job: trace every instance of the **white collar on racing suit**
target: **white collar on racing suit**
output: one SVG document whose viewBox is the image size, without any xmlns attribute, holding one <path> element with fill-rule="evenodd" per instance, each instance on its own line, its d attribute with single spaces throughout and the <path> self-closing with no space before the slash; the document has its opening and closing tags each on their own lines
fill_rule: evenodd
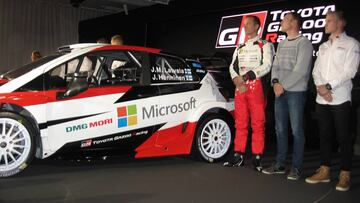
<svg viewBox="0 0 360 203">
<path fill-rule="evenodd" d="M 260 37 L 258 35 L 254 37 L 255 38 L 249 39 L 247 40 L 246 43 L 251 42 L 249 43 L 254 42 L 260 40 Z"/>
</svg>

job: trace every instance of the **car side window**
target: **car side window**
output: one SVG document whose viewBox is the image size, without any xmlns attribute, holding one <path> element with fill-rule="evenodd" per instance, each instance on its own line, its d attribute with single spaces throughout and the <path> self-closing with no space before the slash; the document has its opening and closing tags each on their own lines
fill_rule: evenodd
<svg viewBox="0 0 360 203">
<path fill-rule="evenodd" d="M 133 52 L 115 50 L 117 51 L 105 52 L 100 54 L 106 58 L 106 62 L 102 64 L 100 72 L 100 85 L 129 85 L 138 84 L 140 80 L 141 72 L 141 62 L 142 58 L 141 55 L 138 55 Z"/>
<path fill-rule="evenodd" d="M 44 87 L 44 79 L 43 74 L 42 74 L 20 88 L 17 90 L 22 91 L 42 91 Z"/>
<path fill-rule="evenodd" d="M 150 58 L 151 68 L 150 70 L 151 74 L 151 82 L 156 84 L 157 83 L 168 83 L 191 82 L 198 81 L 198 77 L 194 76 L 192 72 L 191 68 L 184 63 L 182 59 L 165 55 L 160 55 L 152 54 Z"/>
<path fill-rule="evenodd" d="M 88 80 L 89 86 L 94 86 L 98 85 L 97 75 L 100 70 L 100 65 L 104 62 L 105 58 L 96 54 L 97 53 L 90 53 L 92 54 L 83 55 L 76 58 L 70 60 L 56 67 L 48 72 L 47 77 L 48 81 L 44 83 L 47 84 L 47 89 L 62 89 L 67 87 L 71 79 L 69 76 L 69 74 L 77 72 L 88 72 Z"/>
<path fill-rule="evenodd" d="M 49 71 L 48 76 L 48 80 L 45 84 L 49 85 L 48 86 L 47 89 L 61 89 L 66 88 L 69 82 L 70 82 L 70 78 L 67 75 L 70 73 L 74 73 L 76 70 L 78 66 L 80 61 L 79 58 L 75 58 L 60 65 L 56 67 Z"/>
<path fill-rule="evenodd" d="M 105 57 L 102 56 L 97 54 L 98 53 L 94 53 L 84 56 L 81 65 L 79 69 L 79 72 L 87 72 L 88 74 L 88 82 L 89 86 L 98 86 L 99 84 L 98 76 L 100 72 L 100 68 L 101 66 L 105 61 Z"/>
</svg>

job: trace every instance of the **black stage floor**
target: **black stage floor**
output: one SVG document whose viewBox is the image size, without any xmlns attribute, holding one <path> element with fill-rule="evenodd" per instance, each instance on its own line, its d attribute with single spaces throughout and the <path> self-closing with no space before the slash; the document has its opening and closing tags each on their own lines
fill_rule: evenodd
<svg viewBox="0 0 360 203">
<path fill-rule="evenodd" d="M 255 172 L 251 166 L 251 159 L 247 160 L 248 165 L 241 168 L 225 168 L 219 164 L 209 164 L 184 157 L 173 157 L 135 160 L 127 158 L 115 158 L 104 160 L 81 161 L 57 160 L 35 160 L 31 166 L 18 176 L 10 178 L 0 179 L 0 202 L 28 203 L 79 202 L 89 203 L 94 202 L 115 203 L 132 202 L 245 202 L 274 202 L 279 203 L 284 202 L 288 203 L 337 202 L 360 202 L 360 157 L 354 157 L 352 179 L 352 189 L 348 192 L 339 192 L 334 189 L 337 180 L 339 159 L 335 157 L 331 183 L 324 183 L 313 185 L 306 184 L 303 178 L 312 173 L 318 165 L 319 151 L 307 151 L 305 157 L 304 176 L 300 181 L 294 181 L 286 180 L 286 175 L 267 175 Z M 264 160 L 264 165 L 270 165 L 273 159 L 266 156 Z"/>
</svg>

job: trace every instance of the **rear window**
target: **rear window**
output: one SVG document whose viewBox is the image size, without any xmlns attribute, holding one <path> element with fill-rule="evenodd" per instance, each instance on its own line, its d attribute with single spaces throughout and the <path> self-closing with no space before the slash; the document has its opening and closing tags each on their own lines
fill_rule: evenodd
<svg viewBox="0 0 360 203">
<path fill-rule="evenodd" d="M 167 83 L 192 82 L 199 81 L 198 75 L 194 75 L 191 68 L 185 64 L 182 60 L 175 57 L 168 56 L 164 55 L 158 55 L 152 54 L 150 58 L 151 67 L 150 71 L 151 75 L 151 81 L 153 84 L 156 83 Z"/>
</svg>

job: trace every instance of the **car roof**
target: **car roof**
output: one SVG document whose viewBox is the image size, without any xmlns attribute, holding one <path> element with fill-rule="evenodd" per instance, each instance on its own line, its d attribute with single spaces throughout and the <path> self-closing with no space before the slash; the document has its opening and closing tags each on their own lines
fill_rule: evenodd
<svg viewBox="0 0 360 203">
<path fill-rule="evenodd" d="M 90 51 L 92 52 L 96 51 L 113 50 L 122 50 L 139 51 L 151 53 L 159 53 L 162 51 L 159 49 L 147 47 L 138 46 L 122 45 L 111 45 L 107 44 L 91 43 L 79 43 L 81 44 L 76 44 L 63 46 L 58 48 L 58 51 L 62 53 L 67 53 L 72 52 L 76 50 L 83 49 L 89 49 L 94 48 Z"/>
<path fill-rule="evenodd" d="M 120 45 L 106 45 L 104 46 L 103 46 L 96 48 L 93 50 L 91 51 L 96 51 L 113 50 L 125 50 L 136 51 L 140 51 L 152 53 L 160 53 L 161 51 L 160 49 L 145 47 L 138 46 Z"/>
</svg>

